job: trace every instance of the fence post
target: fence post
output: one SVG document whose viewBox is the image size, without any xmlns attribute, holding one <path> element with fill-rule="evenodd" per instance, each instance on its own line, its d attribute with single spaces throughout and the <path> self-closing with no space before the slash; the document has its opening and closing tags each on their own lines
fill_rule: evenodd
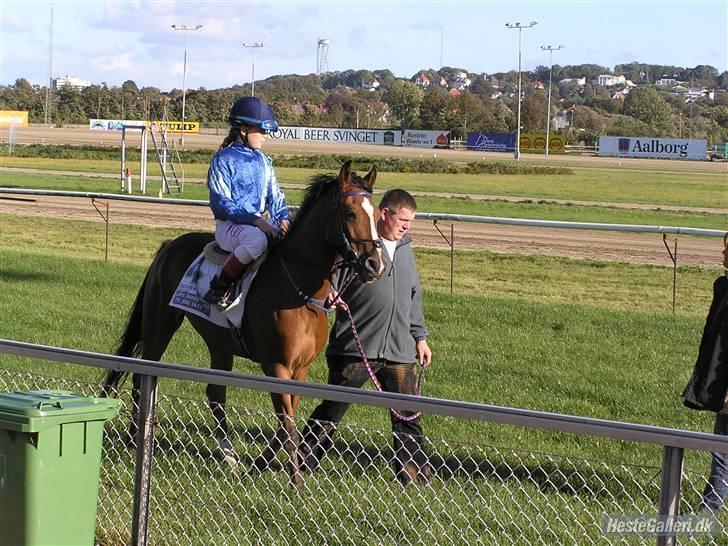
<svg viewBox="0 0 728 546">
<path fill-rule="evenodd" d="M 146 546 L 148 537 L 148 523 L 154 441 L 154 433 L 156 398 L 157 376 L 141 375 L 139 407 L 137 418 L 137 439 L 135 474 L 135 487 L 133 505 L 132 546 Z"/>
<path fill-rule="evenodd" d="M 679 515 L 680 494 L 682 470 L 684 454 L 684 449 L 666 445 L 663 449 L 662 476 L 661 480 L 660 497 L 659 516 L 673 518 Z M 675 546 L 677 537 L 673 536 L 657 536 L 657 546 Z"/>
</svg>

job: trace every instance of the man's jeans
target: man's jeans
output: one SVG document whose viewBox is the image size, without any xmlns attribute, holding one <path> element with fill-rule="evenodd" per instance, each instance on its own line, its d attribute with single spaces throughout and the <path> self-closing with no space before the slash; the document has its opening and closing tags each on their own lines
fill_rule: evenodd
<svg viewBox="0 0 728 546">
<path fill-rule="evenodd" d="M 719 510 L 728 496 L 728 453 L 723 453 L 713 452 L 710 476 L 703 493 L 703 498 L 701 503 L 701 507 L 706 507 L 712 510 Z M 714 433 L 721 435 L 728 436 L 728 414 L 724 413 L 718 413 L 715 420 Z"/>
<path fill-rule="evenodd" d="M 390 414 L 393 433 L 393 446 L 395 454 L 395 471 L 399 479 L 406 482 L 429 480 L 430 470 L 424 446 L 424 440 L 419 417 L 406 421 Z M 304 466 L 312 470 L 317 467 L 321 459 L 333 445 L 333 436 L 337 426 L 351 404 L 347 403 L 324 400 L 312 413 L 304 430 L 302 446 Z M 383 391 L 415 395 L 417 379 L 416 363 L 395 363 L 382 360 L 370 360 L 369 364 L 373 372 L 381 384 Z M 329 384 L 358 388 L 363 386 L 370 378 L 365 365 L 360 359 L 345 357 L 328 357 Z M 399 414 L 405 417 L 414 413 L 401 410 L 397 410 Z"/>
</svg>

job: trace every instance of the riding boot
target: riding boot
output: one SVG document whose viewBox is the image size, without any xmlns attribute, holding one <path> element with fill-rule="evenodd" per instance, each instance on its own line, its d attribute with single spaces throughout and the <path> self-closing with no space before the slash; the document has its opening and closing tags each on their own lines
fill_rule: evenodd
<svg viewBox="0 0 728 546">
<path fill-rule="evenodd" d="M 229 297 L 229 291 L 234 281 L 238 279 L 244 270 L 247 264 L 243 264 L 231 253 L 226 260 L 219 274 L 212 278 L 208 292 L 202 298 L 206 303 L 217 305 L 223 312 L 232 302 Z"/>
</svg>

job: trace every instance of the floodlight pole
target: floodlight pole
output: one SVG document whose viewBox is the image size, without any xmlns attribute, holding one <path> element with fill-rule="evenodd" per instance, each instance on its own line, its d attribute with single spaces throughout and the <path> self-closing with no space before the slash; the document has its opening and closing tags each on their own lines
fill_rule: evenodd
<svg viewBox="0 0 728 546">
<path fill-rule="evenodd" d="M 256 48 L 262 48 L 264 44 L 261 42 L 243 42 L 242 46 L 250 49 L 252 57 L 251 76 L 251 96 L 255 97 L 255 60 L 254 62 Z"/>
<path fill-rule="evenodd" d="M 190 31 L 199 30 L 203 26 L 198 24 L 193 26 L 179 25 L 174 24 L 170 26 L 175 30 L 184 31 L 184 50 L 183 73 L 183 86 L 182 109 L 182 130 L 180 140 L 180 144 L 184 146 L 185 113 L 186 91 L 186 77 L 187 55 L 187 32 Z"/>
<path fill-rule="evenodd" d="M 522 59 L 521 40 L 522 30 L 525 29 L 531 28 L 537 24 L 537 21 L 532 21 L 527 25 L 521 25 L 520 22 L 512 23 L 506 23 L 506 27 L 510 29 L 518 29 L 519 33 L 518 64 L 518 90 L 517 123 L 517 127 L 516 146 L 514 156 L 516 160 L 520 160 L 520 143 L 521 121 L 521 81 L 522 77 L 521 72 L 521 63 Z"/>
<path fill-rule="evenodd" d="M 547 46 L 541 46 L 541 49 L 544 50 L 549 51 L 549 76 L 547 116 L 546 139 L 545 155 L 548 156 L 549 152 L 550 124 L 550 109 L 551 99 L 552 77 L 552 57 L 553 51 L 558 51 L 565 48 L 561 45 L 554 47 L 549 45 Z"/>
</svg>

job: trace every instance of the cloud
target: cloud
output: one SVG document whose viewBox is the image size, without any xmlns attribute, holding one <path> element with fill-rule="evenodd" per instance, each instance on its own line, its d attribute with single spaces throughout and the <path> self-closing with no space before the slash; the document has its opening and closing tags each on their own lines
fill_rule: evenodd
<svg viewBox="0 0 728 546">
<path fill-rule="evenodd" d="M 113 53 L 102 55 L 92 57 L 89 62 L 92 67 L 102 73 L 108 73 L 131 74 L 142 72 L 142 65 L 135 62 L 129 52 Z"/>
<path fill-rule="evenodd" d="M 26 33 L 34 30 L 28 18 L 18 16 L 17 14 L 5 12 L 0 20 L 2 24 L 2 33 Z"/>
</svg>

